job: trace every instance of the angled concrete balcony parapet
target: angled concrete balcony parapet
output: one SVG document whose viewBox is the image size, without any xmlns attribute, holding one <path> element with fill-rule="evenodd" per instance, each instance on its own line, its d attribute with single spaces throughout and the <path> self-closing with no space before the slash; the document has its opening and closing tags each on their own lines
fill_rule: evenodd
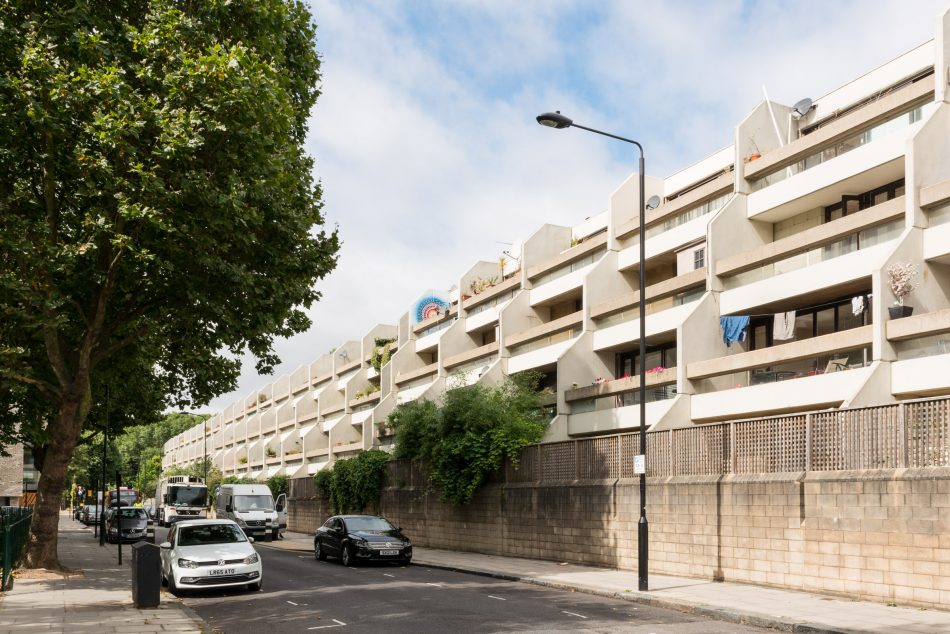
<svg viewBox="0 0 950 634">
<path fill-rule="evenodd" d="M 723 195 L 733 189 L 735 177 L 730 169 L 706 183 L 674 198 L 647 212 L 645 218 L 645 226 L 649 229 L 653 225 L 661 222 L 695 205 L 701 204 L 708 199 Z M 634 218 L 621 225 L 616 229 L 616 238 L 627 239 L 639 232 L 639 218 Z"/>
<path fill-rule="evenodd" d="M 566 250 L 560 254 L 528 270 L 527 275 L 528 279 L 532 280 L 572 262 L 588 255 L 607 244 L 607 233 L 602 233 L 588 240 L 582 242 Z"/>
<path fill-rule="evenodd" d="M 692 362 L 687 367 L 686 379 L 695 380 L 759 368 L 818 357 L 837 351 L 848 350 L 871 345 L 872 341 L 873 325 L 869 325 L 793 342 L 707 360 Z"/>
<path fill-rule="evenodd" d="M 446 369 L 454 367 L 488 356 L 498 353 L 499 347 L 499 343 L 496 341 L 485 345 L 453 355 L 447 356 L 444 362 L 444 366 Z"/>
<path fill-rule="evenodd" d="M 935 184 L 920 189 L 919 198 L 919 203 L 922 208 L 926 209 L 950 202 L 950 178 Z"/>
<path fill-rule="evenodd" d="M 583 324 L 583 310 L 576 312 L 529 329 L 509 336 L 505 338 L 505 346 L 509 348 L 521 345 L 579 325 Z"/>
<path fill-rule="evenodd" d="M 685 290 L 701 284 L 705 285 L 707 268 L 701 267 L 690 272 L 667 279 L 647 287 L 646 291 L 647 303 L 675 295 Z M 630 291 L 605 302 L 591 306 L 590 317 L 596 319 L 634 307 L 639 305 L 640 293 L 636 291 Z"/>
<path fill-rule="evenodd" d="M 565 391 L 565 401 L 571 402 L 622 394 L 638 390 L 640 386 L 640 374 L 573 389 Z M 645 387 L 651 387 L 675 383 L 677 379 L 677 373 L 676 368 L 666 368 L 655 372 L 647 372 L 646 377 Z"/>
<path fill-rule="evenodd" d="M 938 310 L 887 321 L 885 325 L 887 339 L 891 341 L 903 341 L 933 335 L 950 333 L 950 308 Z"/>
<path fill-rule="evenodd" d="M 457 305 L 453 305 L 447 312 L 437 314 L 416 324 L 412 327 L 412 331 L 418 335 L 422 332 L 448 321 L 455 317 L 458 313 L 458 309 Z"/>
<path fill-rule="evenodd" d="M 814 153 L 824 147 L 835 143 L 861 130 L 885 121 L 905 110 L 932 100 L 934 92 L 934 78 L 932 74 L 849 113 L 832 122 L 826 124 L 816 130 L 766 154 L 757 160 L 747 163 L 744 167 L 744 177 L 751 180 L 760 178 L 796 162 Z"/>
<path fill-rule="evenodd" d="M 412 381 L 416 379 L 438 373 L 439 366 L 438 362 L 436 362 L 411 371 L 405 372 L 401 372 L 396 375 L 395 381 L 396 385 Z"/>
<path fill-rule="evenodd" d="M 720 277 L 730 276 L 820 247 L 827 245 L 868 228 L 874 227 L 902 217 L 906 209 L 906 196 L 899 196 L 859 212 L 851 214 L 761 246 L 751 250 L 721 259 L 715 263 L 715 274 Z"/>
<path fill-rule="evenodd" d="M 506 292 L 521 287 L 521 279 L 520 275 L 516 274 L 511 277 L 496 284 L 468 298 L 463 300 L 463 308 L 467 311 Z"/>
</svg>

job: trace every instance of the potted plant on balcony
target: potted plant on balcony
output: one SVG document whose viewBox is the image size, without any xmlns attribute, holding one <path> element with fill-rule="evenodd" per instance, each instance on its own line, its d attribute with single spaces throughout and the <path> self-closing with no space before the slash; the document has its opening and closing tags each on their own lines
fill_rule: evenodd
<svg viewBox="0 0 950 634">
<path fill-rule="evenodd" d="M 895 297 L 895 305 L 889 308 L 889 316 L 893 319 L 910 316 L 913 311 L 913 307 L 904 305 L 904 300 L 915 288 L 913 281 L 919 272 L 917 265 L 909 262 L 898 262 L 890 266 L 887 270 L 888 282 L 891 290 Z"/>
</svg>

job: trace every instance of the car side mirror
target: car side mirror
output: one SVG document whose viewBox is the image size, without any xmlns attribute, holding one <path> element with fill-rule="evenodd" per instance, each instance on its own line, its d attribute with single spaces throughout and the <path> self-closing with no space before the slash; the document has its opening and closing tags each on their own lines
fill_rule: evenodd
<svg viewBox="0 0 950 634">
<path fill-rule="evenodd" d="M 170 542 L 166 541 L 160 544 L 160 548 L 165 549 L 170 549 L 172 548 L 172 544 Z"/>
<path fill-rule="evenodd" d="M 249 536 L 247 538 L 250 544 L 255 542 L 255 539 L 253 537 Z"/>
</svg>

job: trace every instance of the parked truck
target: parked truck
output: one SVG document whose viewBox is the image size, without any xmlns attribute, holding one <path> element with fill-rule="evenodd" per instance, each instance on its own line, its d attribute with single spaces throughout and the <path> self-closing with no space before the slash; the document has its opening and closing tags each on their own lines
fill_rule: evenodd
<svg viewBox="0 0 950 634">
<path fill-rule="evenodd" d="M 186 475 L 178 475 L 161 478 L 158 482 L 155 499 L 157 507 L 155 513 L 156 520 L 161 526 L 166 527 L 179 520 L 203 518 L 207 517 L 208 497 L 208 491 L 203 479 L 199 477 Z"/>
</svg>

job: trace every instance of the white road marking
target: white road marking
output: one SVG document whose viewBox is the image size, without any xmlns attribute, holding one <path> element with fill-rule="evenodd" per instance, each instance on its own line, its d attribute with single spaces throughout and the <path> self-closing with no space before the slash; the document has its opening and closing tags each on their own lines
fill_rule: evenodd
<svg viewBox="0 0 950 634">
<path fill-rule="evenodd" d="M 427 583 L 427 585 L 438 587 L 442 587 L 442 584 L 440 583 Z"/>
<path fill-rule="evenodd" d="M 489 599 L 490 598 L 498 600 L 506 601 L 506 599 L 504 598 L 499 597 L 491 595 L 487 595 Z"/>
<path fill-rule="evenodd" d="M 579 614 L 566 611 L 561 611 L 565 614 L 578 617 L 583 619 L 587 619 L 588 617 Z"/>
<path fill-rule="evenodd" d="M 391 578 L 395 578 L 395 576 L 391 574 L 383 573 L 383 576 L 386 576 Z"/>
<path fill-rule="evenodd" d="M 286 602 L 291 605 L 297 606 L 298 604 L 292 601 L 288 600 Z"/>
<path fill-rule="evenodd" d="M 338 627 L 347 625 L 345 623 L 336 619 L 332 619 L 336 625 L 331 625 L 317 626 L 308 628 L 308 630 L 314 630 L 330 628 Z"/>
</svg>

